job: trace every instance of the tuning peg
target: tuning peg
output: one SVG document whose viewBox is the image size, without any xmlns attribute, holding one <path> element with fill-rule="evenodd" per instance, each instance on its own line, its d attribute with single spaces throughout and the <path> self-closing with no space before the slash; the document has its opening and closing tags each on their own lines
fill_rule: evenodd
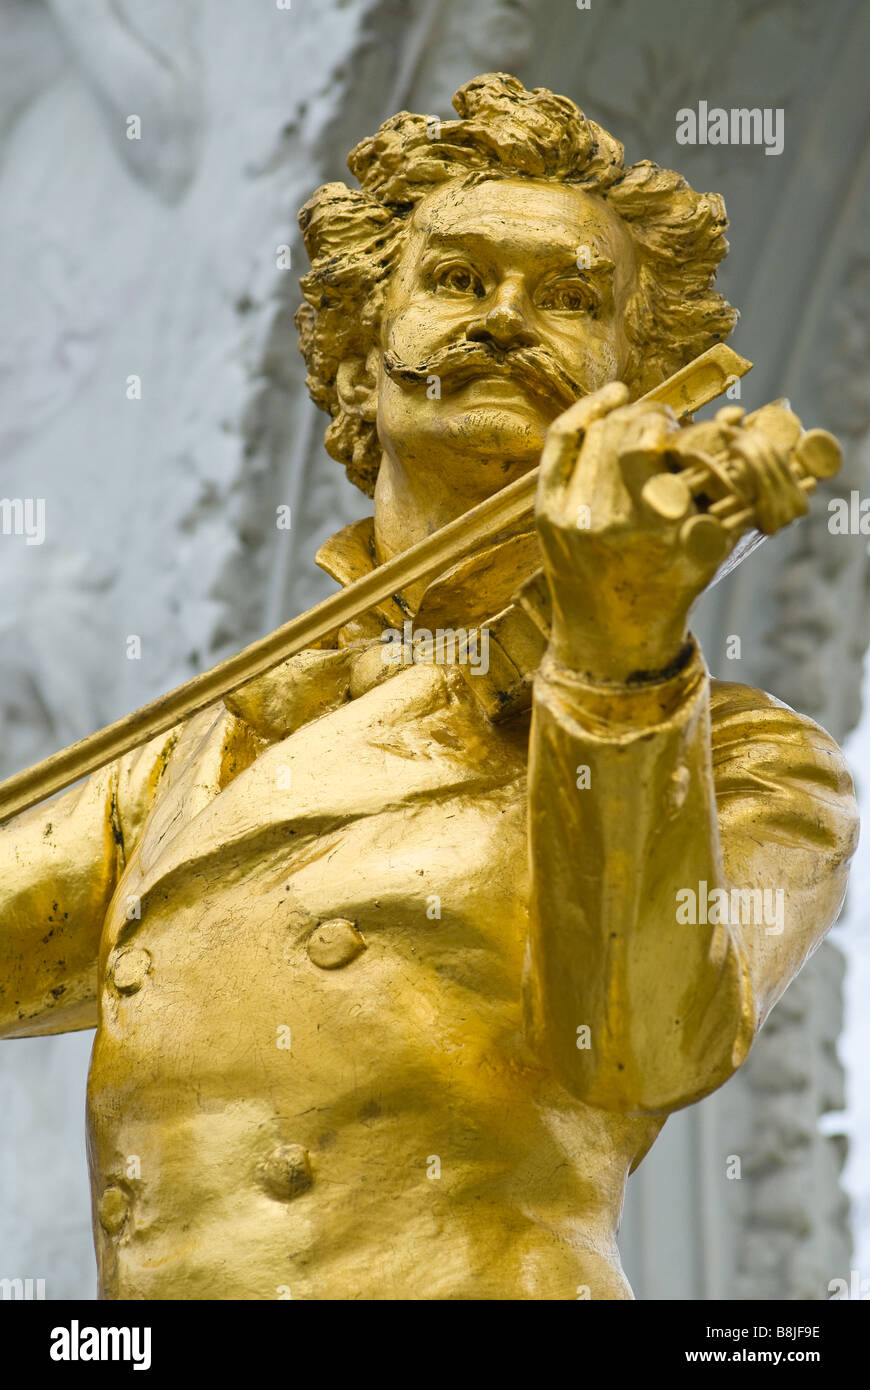
<svg viewBox="0 0 870 1390">
<path fill-rule="evenodd" d="M 796 446 L 792 459 L 806 475 L 814 479 L 830 478 L 838 472 L 842 462 L 842 451 L 838 441 L 832 434 L 823 429 L 811 429 L 805 433 Z"/>
<path fill-rule="evenodd" d="M 708 513 L 701 513 L 686 520 L 681 529 L 680 538 L 693 560 L 700 564 L 719 564 L 725 557 L 731 543 L 731 537 L 722 524 Z"/>
<path fill-rule="evenodd" d="M 668 472 L 654 475 L 645 483 L 641 492 L 642 501 L 664 520 L 677 521 L 688 515 L 692 508 L 692 493 L 681 474 Z"/>
</svg>

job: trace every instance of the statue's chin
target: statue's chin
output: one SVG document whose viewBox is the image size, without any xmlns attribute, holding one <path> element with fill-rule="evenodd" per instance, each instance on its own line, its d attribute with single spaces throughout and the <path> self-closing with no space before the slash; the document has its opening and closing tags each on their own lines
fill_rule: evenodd
<svg viewBox="0 0 870 1390">
<path fill-rule="evenodd" d="M 540 413 L 521 400 L 515 402 L 481 403 L 460 412 L 452 412 L 444 417 L 441 439 L 444 444 L 462 444 L 463 452 L 483 461 L 492 458 L 503 468 L 505 459 L 516 459 L 518 463 L 536 463 L 542 450 L 549 421 L 543 418 Z"/>
<path fill-rule="evenodd" d="M 545 412 L 545 407 L 518 395 L 514 399 L 474 403 L 459 402 L 455 398 L 426 404 L 426 409 L 398 420 L 379 418 L 379 434 L 386 453 L 396 459 L 400 471 L 417 472 L 435 469 L 443 487 L 459 486 L 465 494 L 470 471 L 479 470 L 487 476 L 481 482 L 485 492 L 505 485 L 539 463 L 548 427 L 557 412 Z"/>
</svg>

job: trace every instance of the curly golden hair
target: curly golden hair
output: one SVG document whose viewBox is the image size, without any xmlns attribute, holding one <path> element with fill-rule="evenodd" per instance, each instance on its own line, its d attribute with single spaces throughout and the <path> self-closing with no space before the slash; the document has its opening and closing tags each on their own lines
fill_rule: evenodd
<svg viewBox="0 0 870 1390">
<path fill-rule="evenodd" d="M 352 150 L 347 165 L 360 183 L 358 191 L 338 182 L 322 185 L 298 215 L 312 269 L 300 281 L 305 301 L 296 314 L 310 395 L 333 418 L 324 438 L 329 455 L 345 464 L 349 478 L 371 497 L 382 456 L 375 425 L 343 410 L 336 389 L 336 370 L 347 357 L 365 357 L 379 339 L 386 284 L 402 252 L 411 214 L 424 196 L 446 180 L 512 177 L 558 180 L 603 197 L 627 224 L 639 254 L 637 284 L 628 307 L 625 326 L 633 354 L 628 383 L 637 397 L 731 333 L 739 315 L 713 287 L 717 265 L 727 253 L 725 208 L 720 195 L 694 192 L 682 176 L 645 160 L 626 167 L 623 146 L 568 99 L 541 87 L 528 92 L 517 79 L 504 74 L 485 74 L 462 86 L 452 100 L 460 119 L 433 125 L 433 117 L 400 112 Z"/>
</svg>

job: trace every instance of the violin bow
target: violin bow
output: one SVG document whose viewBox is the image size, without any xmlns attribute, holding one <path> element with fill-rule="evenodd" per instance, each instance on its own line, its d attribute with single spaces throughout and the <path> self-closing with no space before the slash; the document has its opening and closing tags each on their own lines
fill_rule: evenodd
<svg viewBox="0 0 870 1390">
<path fill-rule="evenodd" d="M 0 823 L 30 808 L 192 716 L 347 624 L 395 593 L 439 575 L 509 527 L 533 517 L 538 471 L 537 467 L 432 534 L 237 653 L 113 723 L 0 783 Z M 678 418 L 685 418 L 723 393 L 753 365 L 724 344 L 717 344 L 641 398 L 666 403 Z M 804 462 L 800 484 L 809 492 L 817 476 L 830 476 L 831 445 L 837 444 L 825 431 L 811 431 L 805 438 L 824 435 L 830 444 L 817 440 Z M 689 470 L 686 477 L 696 494 L 704 486 L 704 470 Z M 735 513 L 733 504 L 727 518 L 731 525 L 751 523 L 751 516 Z"/>
</svg>

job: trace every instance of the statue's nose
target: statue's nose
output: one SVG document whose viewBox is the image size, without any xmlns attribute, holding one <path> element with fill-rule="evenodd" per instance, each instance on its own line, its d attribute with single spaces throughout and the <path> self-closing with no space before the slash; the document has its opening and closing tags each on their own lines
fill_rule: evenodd
<svg viewBox="0 0 870 1390">
<path fill-rule="evenodd" d="M 475 341 L 492 340 L 498 347 L 506 349 L 511 347 L 528 346 L 538 343 L 538 336 L 528 325 L 523 315 L 515 304 L 502 302 L 492 307 L 486 314 L 469 326 L 467 333 L 468 338 Z"/>
</svg>

